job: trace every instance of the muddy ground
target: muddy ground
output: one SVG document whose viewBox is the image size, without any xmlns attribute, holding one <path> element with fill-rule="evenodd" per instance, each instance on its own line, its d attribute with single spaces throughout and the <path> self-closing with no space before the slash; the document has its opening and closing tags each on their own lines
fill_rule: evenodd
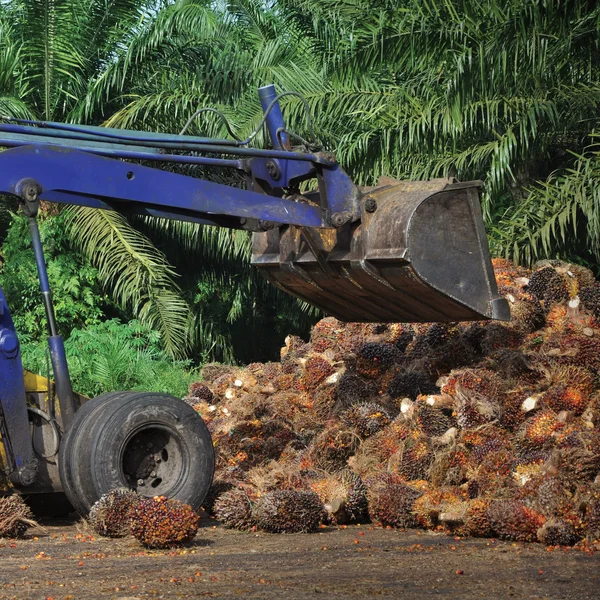
<svg viewBox="0 0 600 600">
<path fill-rule="evenodd" d="M 170 551 L 150 551 L 142 549 L 134 539 L 111 540 L 93 536 L 78 520 L 46 521 L 44 531 L 31 530 L 22 540 L 0 540 L 0 599 L 75 599 L 112 598 L 126 600 L 153 598 L 252 598 L 277 599 L 387 597 L 407 599 L 426 598 L 494 599 L 499 598 L 597 600 L 600 596 L 600 553 L 588 554 L 573 550 L 550 550 L 538 544 L 517 544 L 492 540 L 459 539 L 425 532 L 388 530 L 367 526 L 331 527 L 314 534 L 275 535 L 229 531 L 206 518 L 194 542 L 186 547 Z"/>
</svg>

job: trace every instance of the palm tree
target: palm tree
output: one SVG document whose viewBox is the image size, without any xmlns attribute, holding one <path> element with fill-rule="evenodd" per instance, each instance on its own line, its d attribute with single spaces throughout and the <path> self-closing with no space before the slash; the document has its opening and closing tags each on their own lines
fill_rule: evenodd
<svg viewBox="0 0 600 600">
<path fill-rule="evenodd" d="M 78 119 L 82 99 L 86 97 L 90 81 L 110 67 L 118 50 L 132 45 L 136 39 L 145 35 L 149 24 L 156 21 L 156 2 L 144 0 L 113 0 L 109 3 L 96 0 L 10 0 L 0 5 L 0 115 L 47 120 L 73 121 Z M 190 342 L 190 310 L 177 282 L 178 276 L 162 253 L 148 239 L 119 214 L 72 207 L 67 209 L 70 217 L 70 232 L 73 245 L 89 257 L 98 268 L 99 276 L 104 286 L 110 289 L 120 306 L 161 332 L 166 350 L 174 355 L 183 355 Z M 104 98 L 98 108 L 98 114 L 89 117 L 95 121 L 111 99 Z M 149 55 L 146 62 L 152 62 L 155 57 Z"/>
<path fill-rule="evenodd" d="M 498 232 L 497 223 L 509 224 L 516 207 L 529 195 L 529 188 L 558 169 L 572 167 L 589 142 L 589 135 L 598 126 L 600 97 L 600 4 L 588 1 L 486 0 L 273 0 L 269 2 L 235 0 L 211 10 L 217 20 L 195 18 L 196 28 L 185 28 L 183 11 L 206 9 L 206 3 L 176 2 L 158 16 L 154 48 L 160 47 L 158 31 L 184 42 L 188 57 L 171 57 L 169 76 L 139 77 L 133 59 L 142 52 L 136 45 L 124 50 L 105 74 L 94 82 L 86 109 L 94 109 L 100 98 L 111 96 L 118 81 L 128 78 L 135 83 L 107 122 L 121 126 L 134 126 L 143 120 L 148 126 L 176 130 L 196 106 L 213 105 L 225 112 L 240 136 L 249 133 L 260 119 L 260 107 L 253 93 L 256 86 L 275 81 L 279 89 L 301 91 L 311 106 L 319 139 L 328 149 L 335 149 L 341 162 L 359 184 L 374 184 L 380 175 L 417 179 L 451 175 L 463 179 L 482 179 L 485 185 L 484 210 L 496 249 L 518 258 L 541 255 L 530 246 L 517 253 Z M 302 103 L 295 98 L 285 99 L 285 113 L 291 128 L 306 137 L 307 133 Z M 221 121 L 209 115 L 195 123 L 196 132 L 224 136 L 228 135 Z M 526 247 L 530 239 L 515 213 L 513 226 L 524 234 L 519 238 Z M 528 224 L 542 228 L 547 221 Z"/>
</svg>

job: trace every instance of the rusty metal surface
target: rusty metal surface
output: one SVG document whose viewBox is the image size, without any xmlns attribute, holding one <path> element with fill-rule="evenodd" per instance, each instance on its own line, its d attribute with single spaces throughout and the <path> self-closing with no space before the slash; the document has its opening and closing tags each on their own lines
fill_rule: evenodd
<svg viewBox="0 0 600 600">
<path fill-rule="evenodd" d="M 398 321 L 427 322 L 462 321 L 509 317 L 508 307 L 497 291 L 479 203 L 479 182 L 457 183 L 445 179 L 426 182 L 397 182 L 387 179 L 379 186 L 363 194 L 361 220 L 333 231 L 289 226 L 254 235 L 252 262 L 278 287 L 321 308 L 327 313 L 345 321 L 393 322 Z M 363 208 L 368 201 L 377 206 L 372 213 Z"/>
</svg>

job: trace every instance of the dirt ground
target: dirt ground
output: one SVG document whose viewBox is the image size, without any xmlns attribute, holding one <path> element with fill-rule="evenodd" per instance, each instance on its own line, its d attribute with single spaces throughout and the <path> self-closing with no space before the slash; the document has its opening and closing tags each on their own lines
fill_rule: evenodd
<svg viewBox="0 0 600 600">
<path fill-rule="evenodd" d="M 77 520 L 46 521 L 44 531 L 31 530 L 22 540 L 0 540 L 0 599 L 77 599 L 112 598 L 126 600 L 153 598 L 243 598 L 278 599 L 386 597 L 409 599 L 424 598 L 497 599 L 501 598 L 597 600 L 600 596 L 600 553 L 590 555 L 576 550 L 549 550 L 538 544 L 517 544 L 492 540 L 459 539 L 425 532 L 388 530 L 368 526 L 330 527 L 313 534 L 276 535 L 230 531 L 206 518 L 194 542 L 178 550 L 146 551 L 133 539 L 110 540 L 94 536 Z"/>
</svg>

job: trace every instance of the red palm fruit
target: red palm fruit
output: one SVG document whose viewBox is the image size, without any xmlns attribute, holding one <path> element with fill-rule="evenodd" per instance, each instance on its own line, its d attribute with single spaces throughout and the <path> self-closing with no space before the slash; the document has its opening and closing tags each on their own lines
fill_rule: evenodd
<svg viewBox="0 0 600 600">
<path fill-rule="evenodd" d="M 440 514 L 446 512 L 454 512 L 457 507 L 461 506 L 465 499 L 462 495 L 452 488 L 438 488 L 425 491 L 415 502 L 413 510 L 418 525 L 427 529 L 435 529 L 440 525 L 439 518 Z"/>
<path fill-rule="evenodd" d="M 321 356 L 317 355 L 310 355 L 304 365 L 303 379 L 307 390 L 314 390 L 318 385 L 335 372 L 333 367 L 330 362 Z"/>
<path fill-rule="evenodd" d="M 381 473 L 375 478 L 366 482 L 369 512 L 371 519 L 383 526 L 388 526 L 402 528 L 408 528 L 416 526 L 416 521 L 413 511 L 415 501 L 420 495 L 416 489 L 408 485 L 401 478 L 390 473 Z"/>
<path fill-rule="evenodd" d="M 465 515 L 464 528 L 466 534 L 475 537 L 491 537 L 493 533 L 491 524 L 488 516 L 488 512 L 490 504 L 489 500 L 477 498 L 469 501 Z"/>
<path fill-rule="evenodd" d="M 537 532 L 546 521 L 545 517 L 533 509 L 529 508 L 521 503 L 509 500 L 496 500 L 490 503 L 487 513 L 492 529 L 499 538 L 516 541 L 532 542 L 537 540 Z"/>
<path fill-rule="evenodd" d="M 525 421 L 518 430 L 516 441 L 519 446 L 525 449 L 539 449 L 554 445 L 553 434 L 563 428 L 565 424 L 558 420 L 556 413 L 550 410 L 542 410 Z"/>
<path fill-rule="evenodd" d="M 145 546 L 152 548 L 167 548 L 191 541 L 196 535 L 199 525 L 200 517 L 190 506 L 179 501 L 162 497 L 146 498 L 137 503 L 131 513 L 130 520 L 130 529 L 133 536 Z"/>
</svg>

